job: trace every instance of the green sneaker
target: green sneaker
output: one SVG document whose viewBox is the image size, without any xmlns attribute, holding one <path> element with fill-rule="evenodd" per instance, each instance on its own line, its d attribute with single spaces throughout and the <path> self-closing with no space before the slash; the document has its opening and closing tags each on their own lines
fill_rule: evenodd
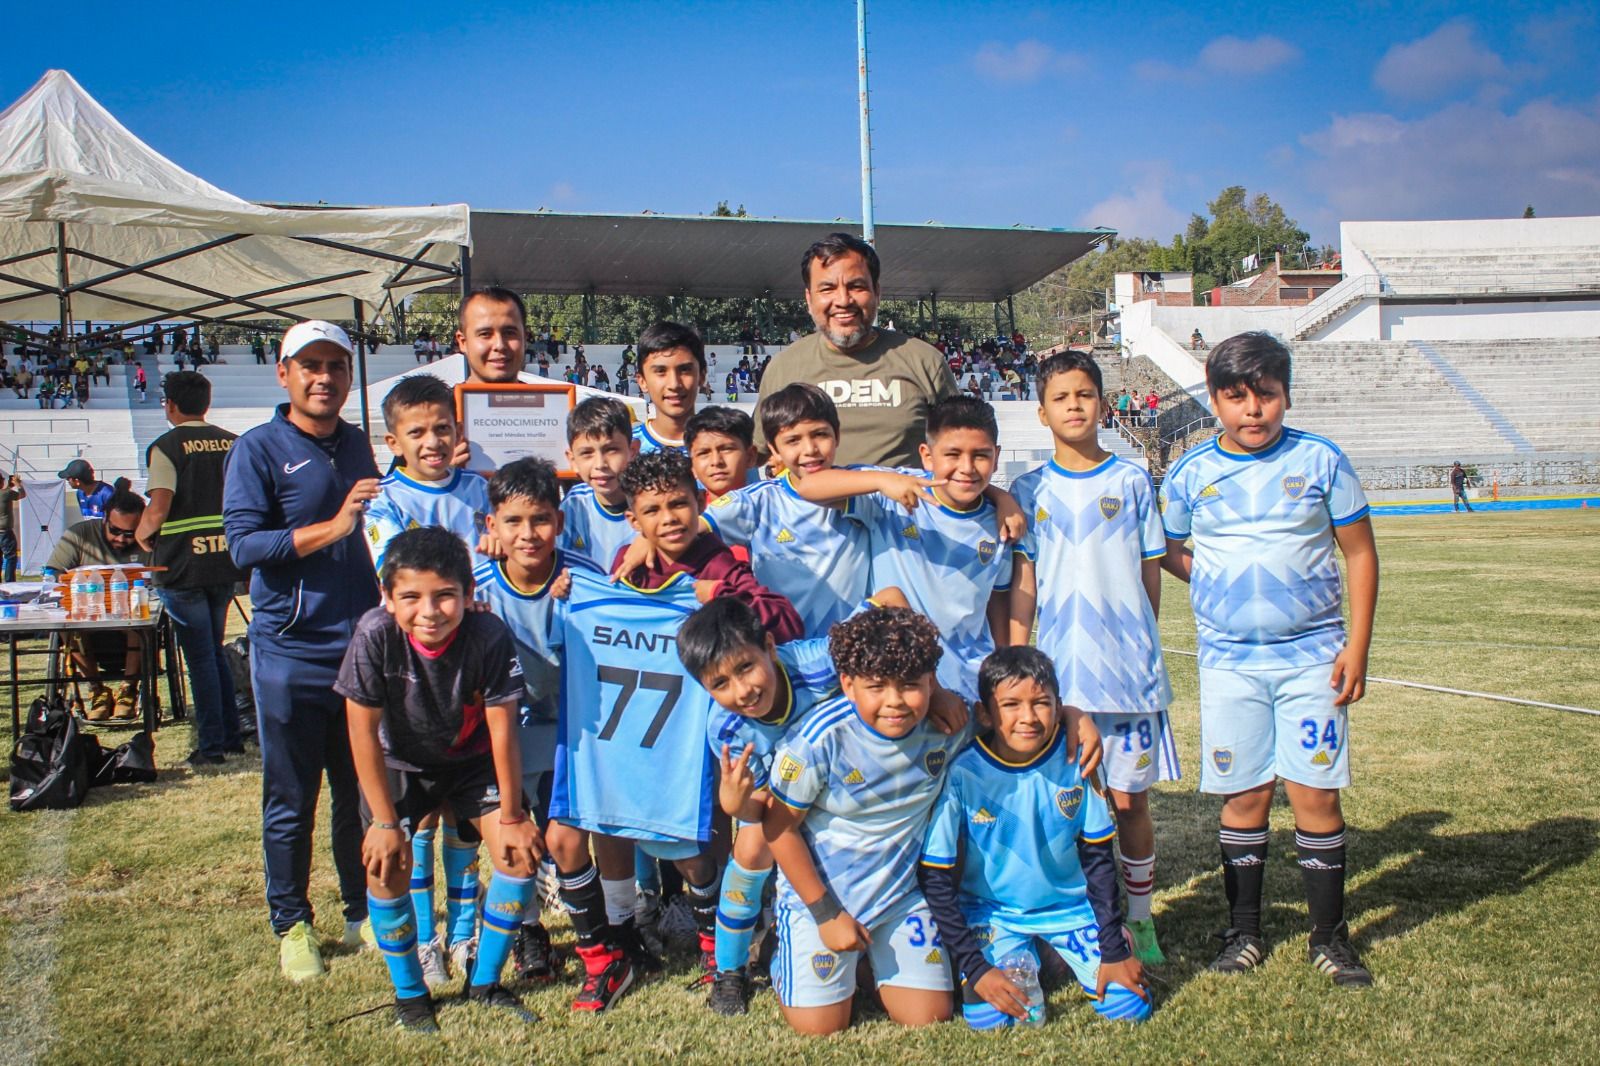
<svg viewBox="0 0 1600 1066">
<path fill-rule="evenodd" d="M 313 929 L 309 923 L 303 921 L 291 927 L 280 939 L 280 968 L 285 976 L 294 983 L 324 976 L 326 972 Z"/>
<path fill-rule="evenodd" d="M 346 921 L 341 944 L 346 948 L 359 951 L 364 947 L 370 947 L 374 949 L 378 948 L 377 939 L 369 918 L 359 921 Z"/>
<path fill-rule="evenodd" d="M 1134 954 L 1142 965 L 1162 965 L 1167 961 L 1158 943 L 1155 927 L 1152 918 L 1136 921 L 1130 921 L 1125 924 L 1132 936 Z"/>
</svg>

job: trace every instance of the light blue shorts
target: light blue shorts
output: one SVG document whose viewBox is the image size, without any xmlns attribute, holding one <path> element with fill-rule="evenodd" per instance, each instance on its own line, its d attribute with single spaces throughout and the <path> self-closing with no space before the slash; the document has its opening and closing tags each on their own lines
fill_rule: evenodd
<svg viewBox="0 0 1600 1066">
<path fill-rule="evenodd" d="M 1041 933 L 1018 932 L 991 918 L 968 915 L 969 927 L 981 944 L 986 961 L 996 966 L 1012 955 L 1025 955 L 1038 966 L 1035 938 L 1047 942 L 1071 968 L 1084 994 L 1095 1001 L 1095 1011 L 1103 1017 L 1138 1022 L 1148 1019 L 1152 1013 L 1149 1001 L 1116 983 L 1109 984 L 1104 999 L 1096 999 L 1101 958 L 1098 925 L 1092 920 L 1084 925 Z M 1015 1024 L 1015 1020 L 984 1001 L 969 989 L 964 989 L 963 1016 L 971 1028 L 981 1030 L 1005 1028 Z"/>
<path fill-rule="evenodd" d="M 1104 752 L 1102 766 L 1107 786 L 1120 792 L 1137 793 L 1146 791 L 1158 780 L 1168 781 L 1181 779 L 1178 756 L 1167 713 L 1164 709 L 1155 713 L 1121 714 L 1093 713 L 1090 717 L 1101 733 Z"/>
<path fill-rule="evenodd" d="M 1330 685 L 1332 663 L 1282 669 L 1253 671 L 1201 667 L 1199 671 L 1201 716 L 1202 792 L 1229 795 L 1259 787 L 1279 777 L 1311 788 L 1344 789 L 1350 784 L 1346 708 L 1333 704 L 1336 692 Z"/>
<path fill-rule="evenodd" d="M 710 845 L 694 841 L 674 841 L 634 839 L 633 843 L 638 851 L 660 861 L 673 862 L 693 859 Z"/>
<path fill-rule="evenodd" d="M 823 1007 L 847 1000 L 855 993 L 858 952 L 832 953 L 822 941 L 808 910 L 788 904 L 781 897 L 774 908 L 774 924 L 778 939 L 772 965 L 772 985 L 783 1005 L 791 1007 Z M 915 891 L 868 928 L 873 940 L 868 950 L 876 985 L 948 992 L 954 987 L 936 926 L 921 894 Z"/>
</svg>

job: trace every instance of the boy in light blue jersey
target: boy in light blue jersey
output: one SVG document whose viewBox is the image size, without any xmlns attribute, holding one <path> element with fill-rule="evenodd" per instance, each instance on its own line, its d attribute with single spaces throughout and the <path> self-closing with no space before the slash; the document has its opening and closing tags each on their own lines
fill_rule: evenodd
<svg viewBox="0 0 1600 1066">
<path fill-rule="evenodd" d="M 453 467 L 450 460 L 460 439 L 451 388 L 433 375 L 419 374 L 401 379 L 383 401 L 387 445 L 400 462 L 379 484 L 379 496 L 369 503 L 365 519 L 366 538 L 376 567 L 380 569 L 388 542 L 407 529 L 438 525 L 458 535 L 471 551 L 477 552 L 486 531 L 485 520 L 489 509 L 487 480 L 480 475 Z"/>
<path fill-rule="evenodd" d="M 969 702 L 977 698 L 977 667 L 999 642 L 1010 641 L 1010 597 L 1014 547 L 1004 543 L 995 504 L 985 497 L 998 460 L 997 427 L 993 409 L 982 400 L 958 396 L 938 401 L 928 412 L 926 440 L 920 447 L 925 471 L 857 470 L 830 469 L 811 473 L 795 487 L 803 498 L 820 503 L 847 498 L 845 516 L 863 525 L 869 533 L 874 583 L 901 587 L 915 609 L 936 623 L 945 653 L 937 668 L 940 683 Z"/>
<path fill-rule="evenodd" d="M 719 804 L 736 821 L 731 856 L 723 878 L 716 919 L 715 946 L 716 966 L 707 1006 L 725 1016 L 745 1013 L 750 992 L 749 955 L 773 858 L 759 825 L 768 805 L 772 754 L 788 733 L 800 727 L 815 706 L 838 695 L 841 687 L 825 639 L 803 639 L 780 644 L 771 637 L 752 608 L 727 596 L 713 600 L 684 622 L 677 639 L 679 658 L 718 704 L 708 720 L 707 743 L 721 765 Z M 941 733 L 950 734 L 964 727 L 968 716 L 962 701 L 938 688 L 930 698 L 930 720 Z M 891 587 L 877 591 L 857 612 L 883 606 L 907 606 L 901 590 Z"/>
<path fill-rule="evenodd" d="M 554 468 L 542 459 L 524 458 L 501 467 L 490 482 L 488 531 L 502 558 L 483 561 L 474 571 L 476 594 L 510 629 L 522 670 L 524 692 L 517 718 L 523 790 L 540 825 L 547 819 L 554 765 L 561 682 L 559 648 L 552 637 L 553 621 L 563 596 L 568 565 L 591 569 L 584 559 L 568 556 L 556 547 L 563 526 L 559 484 Z M 535 906 L 526 911 L 511 953 L 517 977 L 543 983 L 555 981 L 563 965 Z"/>
<path fill-rule="evenodd" d="M 366 539 L 376 568 L 381 571 L 389 542 L 406 530 L 440 526 L 459 537 L 480 562 L 489 504 L 488 480 L 478 474 L 451 466 L 451 457 L 461 440 L 455 416 L 453 393 L 444 382 L 428 373 L 405 377 L 388 392 L 383 403 L 387 444 L 400 463 L 379 482 L 379 495 L 369 503 L 365 518 Z M 422 818 L 410 837 L 413 855 L 411 896 L 419 929 L 419 956 L 428 985 L 437 989 L 448 979 L 447 957 L 459 971 L 466 970 L 477 947 L 478 842 L 470 829 L 463 835 L 452 814 L 445 810 L 442 830 L 438 813 Z M 443 862 L 446 885 L 446 928 L 436 934 L 434 913 L 436 837 L 443 836 Z"/>
<path fill-rule="evenodd" d="M 1055 665 L 1035 647 L 1002 648 L 985 660 L 980 672 L 980 721 L 989 731 L 954 758 L 926 834 L 918 874 L 926 900 L 961 978 L 964 1018 L 973 1029 L 1003 1028 L 1042 1010 L 998 966 L 1020 954 L 1037 963 L 1034 938 L 1048 942 L 1067 962 L 1103 1017 L 1144 1021 L 1151 1010 L 1139 961 L 1131 955 L 1123 933 L 1114 850 L 1115 826 L 1097 781 L 1085 780 L 1068 750 Z"/>
<path fill-rule="evenodd" d="M 1096 433 L 1106 411 L 1100 368 L 1089 355 L 1069 350 L 1044 360 L 1037 373 L 1040 416 L 1056 440 L 1053 460 L 1014 481 L 1010 489 L 1031 520 L 1013 587 L 1014 644 L 1025 644 L 1037 613 L 1039 647 L 1056 665 L 1062 700 L 1091 714 L 1108 743 L 1105 759 L 1106 777 L 1117 818 L 1123 882 L 1128 898 L 1128 925 L 1141 963 L 1164 963 L 1150 911 L 1156 852 L 1147 791 L 1156 780 L 1176 780 L 1180 771 L 1166 711 L 1172 697 L 1157 627 L 1162 557 L 1167 549 L 1148 472 L 1101 449 Z"/>
<path fill-rule="evenodd" d="M 1363 696 L 1378 586 L 1378 561 L 1365 495 L 1348 460 L 1331 441 L 1283 426 L 1289 403 L 1291 353 L 1268 333 L 1245 333 L 1218 344 L 1207 360 L 1207 387 L 1223 432 L 1214 441 L 1189 451 L 1168 471 L 1160 495 L 1168 546 L 1163 566 L 1190 584 L 1199 640 L 1201 705 L 1202 791 L 1226 795 L 1219 836 L 1231 921 L 1212 971 L 1236 973 L 1252 969 L 1266 957 L 1260 917 L 1269 812 L 1277 778 L 1282 777 L 1296 820 L 1296 844 L 1312 923 L 1308 954 L 1313 965 L 1342 987 L 1367 987 L 1373 979 L 1350 943 L 1344 918 L 1345 834 L 1339 791 L 1349 784 L 1347 708 Z M 1343 621 L 1335 544 L 1347 560 L 1351 620 L 1348 638 Z"/>
<path fill-rule="evenodd" d="M 560 506 L 564 519 L 559 546 L 565 554 L 586 559 L 595 568 L 607 571 L 620 548 L 631 542 L 635 534 L 626 517 L 627 497 L 621 486 L 621 472 L 638 452 L 638 442 L 631 437 L 631 417 L 626 405 L 615 399 L 595 396 L 581 402 L 570 412 L 567 423 L 567 461 L 582 482 L 568 491 Z"/>
<path fill-rule="evenodd" d="M 758 410 L 762 433 L 783 472 L 773 479 L 759 482 L 713 500 L 703 516 L 712 531 L 728 543 L 749 548 L 752 568 L 760 582 L 786 596 L 797 608 L 807 635 L 823 637 L 834 623 L 847 617 L 868 591 L 871 574 L 870 540 L 865 526 L 846 517 L 841 507 L 815 503 L 800 495 L 798 485 L 810 474 L 831 469 L 839 438 L 839 418 L 833 401 L 814 385 L 797 382 L 763 399 Z"/>
<path fill-rule="evenodd" d="M 806 722 L 786 736 L 775 755 L 769 782 L 772 797 L 762 827 L 780 871 L 774 916 L 778 939 L 771 972 L 786 1021 L 798 1032 L 824 1036 L 849 1027 L 859 957 L 868 954 L 885 1010 L 900 1025 L 924 1025 L 950 1018 L 950 976 L 933 921 L 917 884 L 916 869 L 926 825 L 950 759 L 971 740 L 970 725 L 947 737 L 926 722 L 941 645 L 932 621 L 906 608 L 875 608 L 833 627 L 828 644 L 844 695 L 814 709 Z"/>
<path fill-rule="evenodd" d="M 672 322 L 662 321 L 653 324 L 642 333 L 637 344 L 638 358 L 636 377 L 641 394 L 651 401 L 651 416 L 633 427 L 632 436 L 641 455 L 668 449 L 686 452 L 685 437 L 688 420 L 694 413 L 707 370 L 703 341 L 692 328 Z"/>
</svg>

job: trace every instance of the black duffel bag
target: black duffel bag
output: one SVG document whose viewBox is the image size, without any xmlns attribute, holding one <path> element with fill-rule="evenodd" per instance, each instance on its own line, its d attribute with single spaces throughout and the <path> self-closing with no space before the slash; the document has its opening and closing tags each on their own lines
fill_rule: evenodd
<svg viewBox="0 0 1600 1066">
<path fill-rule="evenodd" d="M 98 755 L 97 763 L 92 770 L 90 784 L 94 787 L 117 783 L 153 783 L 157 778 L 153 737 L 147 730 L 136 734 L 128 741 L 111 750 L 90 751 L 90 755 Z"/>
<path fill-rule="evenodd" d="M 15 744 L 10 761 L 10 806 L 15 811 L 74 808 L 82 804 L 90 784 L 91 771 L 99 762 L 98 742 L 92 737 L 81 734 L 76 721 L 59 702 L 50 705 L 41 696 L 30 706 L 26 728 Z"/>
</svg>

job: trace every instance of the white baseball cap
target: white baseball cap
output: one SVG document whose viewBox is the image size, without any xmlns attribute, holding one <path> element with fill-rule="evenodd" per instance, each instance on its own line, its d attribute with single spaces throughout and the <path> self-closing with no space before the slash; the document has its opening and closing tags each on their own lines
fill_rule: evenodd
<svg viewBox="0 0 1600 1066">
<path fill-rule="evenodd" d="M 345 330 L 329 321 L 310 320 L 298 323 L 287 330 L 283 336 L 278 358 L 280 362 L 293 357 L 310 344 L 321 341 L 331 342 L 354 358 L 354 346 Z"/>
</svg>

